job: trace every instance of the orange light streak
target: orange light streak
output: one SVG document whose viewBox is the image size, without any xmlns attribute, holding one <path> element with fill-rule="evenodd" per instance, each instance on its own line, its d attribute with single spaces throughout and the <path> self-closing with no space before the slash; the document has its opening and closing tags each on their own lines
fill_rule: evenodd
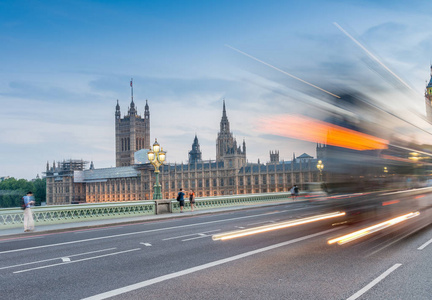
<svg viewBox="0 0 432 300">
<path fill-rule="evenodd" d="M 401 201 L 399 200 L 391 200 L 393 201 L 388 201 L 382 202 L 382 206 L 390 205 L 399 203 Z"/>
<path fill-rule="evenodd" d="M 285 228 L 304 224 L 322 220 L 333 218 L 345 215 L 345 212 L 335 212 L 332 213 L 320 215 L 294 220 L 267 225 L 252 228 L 241 230 L 224 233 L 213 235 L 212 238 L 214 240 L 224 240 L 236 238 L 270 231 Z"/>
<path fill-rule="evenodd" d="M 323 143 L 329 145 L 358 150 L 388 149 L 388 141 L 377 137 L 322 121 L 302 116 L 294 115 L 282 115 L 262 120 L 262 130 L 267 133 L 313 142 Z"/>
</svg>

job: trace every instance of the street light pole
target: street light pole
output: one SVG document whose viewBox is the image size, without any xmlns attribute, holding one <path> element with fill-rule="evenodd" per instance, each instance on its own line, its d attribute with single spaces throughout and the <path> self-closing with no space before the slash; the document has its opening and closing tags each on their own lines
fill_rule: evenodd
<svg viewBox="0 0 432 300">
<path fill-rule="evenodd" d="M 160 174 L 159 168 L 164 162 L 166 158 L 166 152 L 164 152 L 160 146 L 155 138 L 155 142 L 152 147 L 148 153 L 148 158 L 150 162 L 154 167 L 155 169 L 154 174 L 155 172 L 156 181 L 154 187 L 153 200 L 162 199 L 161 190 L 161 186 L 159 182 L 159 172 Z"/>
<path fill-rule="evenodd" d="M 319 180 L 321 183 L 322 179 L 322 171 L 324 167 L 324 163 L 323 165 L 322 160 L 319 160 L 317 164 L 317 168 L 319 171 Z"/>
</svg>

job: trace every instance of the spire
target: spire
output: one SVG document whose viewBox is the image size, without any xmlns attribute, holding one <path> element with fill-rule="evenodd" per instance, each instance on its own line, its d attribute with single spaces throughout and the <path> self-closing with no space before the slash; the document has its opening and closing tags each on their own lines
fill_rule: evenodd
<svg viewBox="0 0 432 300">
<path fill-rule="evenodd" d="M 131 102 L 129 111 L 129 115 L 136 115 L 136 111 L 135 106 L 133 99 L 133 79 L 132 77 L 130 82 L 131 92 Z"/>
<path fill-rule="evenodd" d="M 116 119 L 120 119 L 120 110 L 119 101 L 117 98 L 117 102 L 115 114 Z"/>
<path fill-rule="evenodd" d="M 230 131 L 229 126 L 229 122 L 226 114 L 225 99 L 223 99 L 223 113 L 222 118 L 220 124 L 220 132 L 221 134 L 225 133 L 229 133 Z"/>
<path fill-rule="evenodd" d="M 150 118 L 150 114 L 149 109 L 148 101 L 146 98 L 146 103 L 145 107 L 144 116 L 145 119 L 149 119 Z"/>
</svg>

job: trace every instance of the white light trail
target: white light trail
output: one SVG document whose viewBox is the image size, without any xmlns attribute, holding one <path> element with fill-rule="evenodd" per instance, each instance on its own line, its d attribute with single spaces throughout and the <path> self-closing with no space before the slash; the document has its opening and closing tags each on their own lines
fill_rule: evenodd
<svg viewBox="0 0 432 300">
<path fill-rule="evenodd" d="M 397 75 L 389 68 L 383 63 L 373 54 L 365 47 L 358 41 L 346 31 L 338 24 L 338 23 L 334 22 L 332 23 L 343 33 L 349 38 L 356 44 L 364 51 L 374 60 L 379 64 L 392 75 L 411 91 L 413 91 L 413 89 Z"/>
<path fill-rule="evenodd" d="M 300 225 L 313 222 L 337 217 L 345 215 L 345 212 L 335 212 L 333 213 L 325 214 L 294 220 L 276 223 L 270 225 L 266 225 L 247 229 L 235 231 L 213 235 L 212 239 L 216 241 L 217 240 L 224 240 L 236 238 L 274 230 Z"/>
<path fill-rule="evenodd" d="M 315 85 L 306 81 L 291 74 L 276 67 L 257 58 L 240 50 L 235 48 L 231 46 L 226 44 L 225 46 L 234 50 L 237 52 L 242 54 L 250 58 L 278 71 L 295 79 L 304 83 L 308 85 L 324 92 L 328 94 L 337 98 L 341 98 L 339 96 L 334 94 Z"/>
<path fill-rule="evenodd" d="M 328 244 L 332 244 L 336 243 L 340 245 L 353 241 L 362 237 L 382 230 L 399 223 L 420 215 L 420 212 L 412 212 L 408 214 L 397 217 L 375 225 L 356 231 L 351 233 L 328 241 Z"/>
</svg>

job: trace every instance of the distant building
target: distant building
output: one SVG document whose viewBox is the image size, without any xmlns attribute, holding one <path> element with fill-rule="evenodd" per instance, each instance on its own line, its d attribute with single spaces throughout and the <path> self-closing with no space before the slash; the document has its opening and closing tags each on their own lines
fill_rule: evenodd
<svg viewBox="0 0 432 300">
<path fill-rule="evenodd" d="M 1 182 L 5 180 L 10 178 L 10 176 L 2 176 L 4 177 L 0 177 L 0 182 Z"/>
<path fill-rule="evenodd" d="M 432 64 L 431 67 L 431 77 L 429 82 L 427 86 L 426 85 L 425 96 L 426 112 L 427 118 L 429 122 L 432 122 Z"/>
<path fill-rule="evenodd" d="M 189 153 L 189 164 L 194 164 L 202 161 L 202 154 L 200 148 L 200 146 L 198 140 L 197 135 L 195 135 L 194 141 L 192 145 L 192 149 Z"/>
<path fill-rule="evenodd" d="M 187 190 L 194 189 L 198 197 L 209 196 L 289 191 L 293 184 L 297 184 L 301 188 L 304 183 L 318 180 L 317 160 L 305 153 L 291 161 L 279 161 L 279 151 L 270 152 L 270 161 L 266 164 L 246 162 L 246 144 L 244 140 L 242 146 L 238 146 L 236 140 L 231 133 L 224 100 L 220 129 L 216 141 L 216 160 L 203 161 L 197 135 L 196 134 L 189 155 L 189 161 L 185 164 L 178 164 L 174 163 L 164 164 L 160 169 L 160 180 L 162 187 L 162 194 L 164 199 L 174 199 L 180 188 Z M 116 152 L 116 158 L 120 158 L 115 168 L 95 169 L 93 165 L 90 169 L 84 169 L 87 162 L 71 160 L 51 165 L 47 164 L 46 174 L 47 184 L 47 204 L 62 204 L 88 202 L 103 202 L 148 200 L 152 198 L 155 179 L 153 166 L 144 159 L 136 160 L 135 165 L 129 156 L 133 151 L 129 149 L 139 149 L 137 145 L 129 147 L 129 141 L 136 140 L 137 135 L 128 134 L 126 129 L 122 130 L 117 128 L 132 128 L 130 118 L 138 119 L 133 110 L 129 109 L 129 114 L 125 119 L 126 125 L 116 125 L 116 139 L 117 151 L 119 144 L 121 150 Z M 144 135 L 142 147 L 151 148 L 144 143 L 149 140 Z M 116 124 L 121 113 L 116 106 Z M 324 147 L 317 145 L 317 151 L 321 153 Z"/>
</svg>

